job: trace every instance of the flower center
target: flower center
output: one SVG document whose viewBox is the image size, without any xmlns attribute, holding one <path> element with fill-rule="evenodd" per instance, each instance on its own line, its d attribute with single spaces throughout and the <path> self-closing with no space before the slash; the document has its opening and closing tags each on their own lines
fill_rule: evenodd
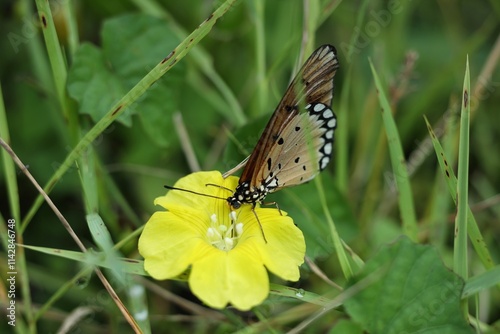
<svg viewBox="0 0 500 334">
<path fill-rule="evenodd" d="M 229 216 L 229 224 L 225 221 L 219 222 L 215 213 L 211 215 L 210 219 L 211 221 L 210 227 L 207 230 L 207 237 L 209 242 L 215 247 L 219 249 L 224 251 L 228 251 L 232 249 L 236 246 L 238 240 L 243 231 L 243 223 L 236 223 L 236 212 L 232 210 Z"/>
</svg>

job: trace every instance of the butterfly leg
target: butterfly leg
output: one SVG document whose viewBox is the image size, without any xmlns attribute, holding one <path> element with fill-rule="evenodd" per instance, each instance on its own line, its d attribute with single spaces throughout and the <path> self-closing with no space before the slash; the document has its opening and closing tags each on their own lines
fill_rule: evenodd
<svg viewBox="0 0 500 334">
<path fill-rule="evenodd" d="M 267 244 L 267 240 L 264 233 L 262 225 L 255 210 L 255 205 L 256 205 L 254 202 L 252 209 L 252 211 L 254 215 L 255 216 L 258 223 L 261 231 L 262 233 L 263 238 L 266 244 Z"/>
<path fill-rule="evenodd" d="M 279 212 L 281 216 L 283 216 L 282 211 L 281 211 L 277 202 L 268 202 L 266 203 L 261 203 L 261 205 L 268 206 L 274 205 Z"/>
</svg>

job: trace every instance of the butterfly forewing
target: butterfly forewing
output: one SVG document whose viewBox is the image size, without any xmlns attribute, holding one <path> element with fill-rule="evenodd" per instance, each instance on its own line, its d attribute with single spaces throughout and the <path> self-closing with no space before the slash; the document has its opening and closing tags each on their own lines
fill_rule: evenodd
<svg viewBox="0 0 500 334">
<path fill-rule="evenodd" d="M 263 199 L 267 193 L 285 187 L 307 182 L 326 166 L 330 160 L 336 119 L 331 107 L 334 86 L 333 79 L 338 66 L 335 47 L 328 45 L 324 45 L 316 50 L 308 59 L 292 81 L 262 134 L 247 162 L 234 195 L 227 200 L 254 203 Z"/>
</svg>

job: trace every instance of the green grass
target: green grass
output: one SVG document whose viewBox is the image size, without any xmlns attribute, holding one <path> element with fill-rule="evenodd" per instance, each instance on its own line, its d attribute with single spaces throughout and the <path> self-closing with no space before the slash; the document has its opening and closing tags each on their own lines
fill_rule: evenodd
<svg viewBox="0 0 500 334">
<path fill-rule="evenodd" d="M 496 1 L 401 2 L 361 1 L 224 1 L 204 2 L 116 1 L 54 2 L 22 0 L 7 8 L 2 20 L 0 108 L 0 136 L 43 188 L 63 217 L 55 214 L 2 145 L 0 227 L 1 238 L 0 267 L 4 291 L 8 291 L 9 228 L 16 231 L 16 327 L 10 326 L 5 316 L 0 324 L 0 332 L 31 333 L 55 332 L 66 325 L 83 332 L 141 332 L 147 333 L 264 332 L 394 333 L 423 331 L 437 326 L 452 333 L 500 332 L 500 227 L 498 138 L 500 126 L 495 117 L 499 105 L 500 7 Z M 185 276 L 159 283 L 146 277 L 136 243 L 143 226 L 155 209 L 153 199 L 164 194 L 163 184 L 172 185 L 198 162 L 202 169 L 226 171 L 244 158 L 251 150 L 296 69 L 316 47 L 327 42 L 336 46 L 340 63 L 333 106 L 338 118 L 333 162 L 316 181 L 268 196 L 290 215 L 306 237 L 308 264 L 301 266 L 302 279 L 295 284 L 271 278 L 271 294 L 263 304 L 244 314 L 233 309 L 213 310 L 201 304 L 189 291 Z M 181 113 L 185 135 L 175 129 Z M 9 298 L 0 301 L 3 310 Z"/>
</svg>

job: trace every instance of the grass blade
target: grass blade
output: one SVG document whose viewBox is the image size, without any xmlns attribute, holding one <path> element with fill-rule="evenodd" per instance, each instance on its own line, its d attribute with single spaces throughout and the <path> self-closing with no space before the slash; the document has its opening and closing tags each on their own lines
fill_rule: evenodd
<svg viewBox="0 0 500 334">
<path fill-rule="evenodd" d="M 405 158 L 403 152 L 400 137 L 395 122 L 392 116 L 391 108 L 382 85 L 373 64 L 370 59 L 370 65 L 373 75 L 382 111 L 382 115 L 383 121 L 386 131 L 392 167 L 398 191 L 399 208 L 402 220 L 403 230 L 406 235 L 413 241 L 418 241 L 418 231 L 412 193 Z"/>
<path fill-rule="evenodd" d="M 93 266 L 99 266 L 105 268 L 113 269 L 106 253 L 93 251 L 83 252 L 72 251 L 59 249 L 26 245 L 22 245 L 22 247 L 43 253 L 60 257 L 87 264 Z M 119 267 L 126 273 L 145 276 L 150 276 L 145 272 L 143 261 L 126 258 L 119 258 Z"/>
<path fill-rule="evenodd" d="M 488 249 L 475 219 L 470 208 L 468 208 L 467 221 L 467 232 L 474 248 L 483 265 L 487 269 L 491 269 L 494 265 L 491 255 Z M 450 167 L 448 160 L 440 143 L 429 122 L 425 116 L 424 118 L 426 123 L 432 140 L 439 164 L 448 186 L 449 191 L 455 204 L 457 203 L 457 195 L 456 191 L 457 187 L 457 179 L 453 171 Z"/>
<path fill-rule="evenodd" d="M 462 293 L 462 298 L 467 298 L 479 292 L 489 288 L 495 285 L 500 285 L 500 266 L 496 266 L 489 270 L 473 277 L 466 282 L 464 289 Z"/>
<path fill-rule="evenodd" d="M 11 217 L 17 221 L 20 221 L 20 211 L 19 194 L 16 173 L 14 163 L 6 150 L 2 150 L 2 157 L 4 170 L 9 202 L 10 209 L 11 213 Z M 2 89 L 0 83 L 0 135 L 4 141 L 10 144 L 10 136 L 9 131 L 3 98 Z"/>
<path fill-rule="evenodd" d="M 348 189 L 349 171 L 348 173 L 349 154 L 348 150 L 349 146 L 349 139 L 348 135 L 349 127 L 349 101 L 351 81 L 352 71 L 351 66 L 349 66 L 343 85 L 340 98 L 339 107 L 339 111 L 337 114 L 339 124 L 342 124 L 343 130 L 336 133 L 337 142 L 336 157 L 335 161 L 336 165 L 336 180 L 338 188 L 344 195 L 347 193 Z"/>
<path fill-rule="evenodd" d="M 468 278 L 467 243 L 467 220 L 468 198 L 468 176 L 469 154 L 469 138 L 470 116 L 470 102 L 469 98 L 470 92 L 470 79 L 468 59 L 467 57 L 465 76 L 463 87 L 462 103 L 460 123 L 459 155 L 458 160 L 458 180 L 456 192 L 457 192 L 457 213 L 455 223 L 454 256 L 454 271 L 465 280 Z M 462 307 L 465 317 L 468 313 L 468 305 L 467 300 L 463 300 Z"/>
</svg>

